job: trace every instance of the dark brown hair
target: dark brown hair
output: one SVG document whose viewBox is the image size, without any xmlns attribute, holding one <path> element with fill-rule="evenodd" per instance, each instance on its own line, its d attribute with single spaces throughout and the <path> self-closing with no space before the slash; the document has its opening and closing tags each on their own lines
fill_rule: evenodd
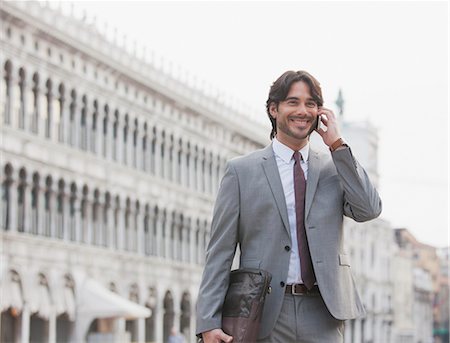
<svg viewBox="0 0 450 343">
<path fill-rule="evenodd" d="M 285 100 L 293 83 L 300 81 L 304 82 L 309 86 L 311 95 L 313 99 L 319 107 L 323 105 L 323 99 L 320 84 L 312 75 L 305 71 L 287 71 L 280 76 L 273 84 L 270 89 L 267 101 L 266 102 L 266 110 L 272 125 L 272 130 L 270 136 L 271 141 L 274 138 L 277 132 L 276 123 L 276 119 L 271 116 L 269 108 L 272 103 L 275 103 L 277 107 L 281 101 Z"/>
</svg>

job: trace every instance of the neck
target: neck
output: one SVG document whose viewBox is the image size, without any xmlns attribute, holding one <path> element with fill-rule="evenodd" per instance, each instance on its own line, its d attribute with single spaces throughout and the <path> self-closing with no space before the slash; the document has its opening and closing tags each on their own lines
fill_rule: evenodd
<svg viewBox="0 0 450 343">
<path fill-rule="evenodd" d="M 309 140 L 309 137 L 306 138 L 301 140 L 296 139 L 292 139 L 291 137 L 286 136 L 277 134 L 276 137 L 279 142 L 287 146 L 293 150 L 295 151 L 299 151 L 300 150 L 306 146 Z"/>
</svg>

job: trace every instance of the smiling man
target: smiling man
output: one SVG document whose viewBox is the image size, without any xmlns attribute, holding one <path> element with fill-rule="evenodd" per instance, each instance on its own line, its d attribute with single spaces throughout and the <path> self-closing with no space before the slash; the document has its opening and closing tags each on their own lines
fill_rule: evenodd
<svg viewBox="0 0 450 343">
<path fill-rule="evenodd" d="M 343 215 L 360 222 L 373 219 L 381 213 L 381 200 L 365 172 L 341 136 L 335 114 L 324 107 L 320 83 L 306 71 L 288 71 L 279 77 L 271 87 L 266 104 L 267 112 L 272 125 L 271 144 L 263 149 L 229 161 L 218 193 L 213 216 L 211 236 L 206 255 L 206 261 L 197 304 L 197 334 L 201 335 L 206 343 L 231 342 L 233 338 L 221 330 L 222 315 L 221 311 L 229 280 L 229 274 L 237 243 L 240 247 L 240 268 L 259 268 L 272 273 L 271 293 L 267 295 L 257 342 L 343 343 L 344 321 L 364 314 L 364 309 L 354 283 L 349 260 L 343 248 Z M 309 136 L 315 129 L 331 151 L 326 154 L 316 152 L 309 147 Z M 319 120 L 326 128 L 319 128 Z"/>
</svg>

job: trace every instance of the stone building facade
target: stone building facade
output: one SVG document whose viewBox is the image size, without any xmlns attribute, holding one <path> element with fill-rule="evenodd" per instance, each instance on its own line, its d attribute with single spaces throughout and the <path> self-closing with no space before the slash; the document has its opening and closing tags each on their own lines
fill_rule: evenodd
<svg viewBox="0 0 450 343">
<path fill-rule="evenodd" d="M 209 235 L 212 208 L 225 163 L 230 158 L 264 146 L 268 141 L 268 127 L 251 119 L 198 87 L 157 68 L 148 60 L 107 39 L 93 26 L 37 2 L 3 2 L 0 11 L 1 18 L 0 61 L 1 183 L 0 220 L 1 254 L 1 342 L 47 341 L 51 342 L 110 341 L 165 342 L 172 328 L 184 334 L 189 341 L 194 341 L 194 313 L 205 248 Z"/>
</svg>

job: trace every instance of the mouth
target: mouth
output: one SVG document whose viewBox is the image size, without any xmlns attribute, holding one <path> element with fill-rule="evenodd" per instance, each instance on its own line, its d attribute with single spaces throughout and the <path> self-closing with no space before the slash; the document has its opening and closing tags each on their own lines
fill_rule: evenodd
<svg viewBox="0 0 450 343">
<path fill-rule="evenodd" d="M 293 118 L 289 118 L 289 121 L 293 123 L 297 126 L 302 128 L 306 128 L 311 122 L 312 121 L 306 118 L 302 118 L 294 117 Z"/>
</svg>

